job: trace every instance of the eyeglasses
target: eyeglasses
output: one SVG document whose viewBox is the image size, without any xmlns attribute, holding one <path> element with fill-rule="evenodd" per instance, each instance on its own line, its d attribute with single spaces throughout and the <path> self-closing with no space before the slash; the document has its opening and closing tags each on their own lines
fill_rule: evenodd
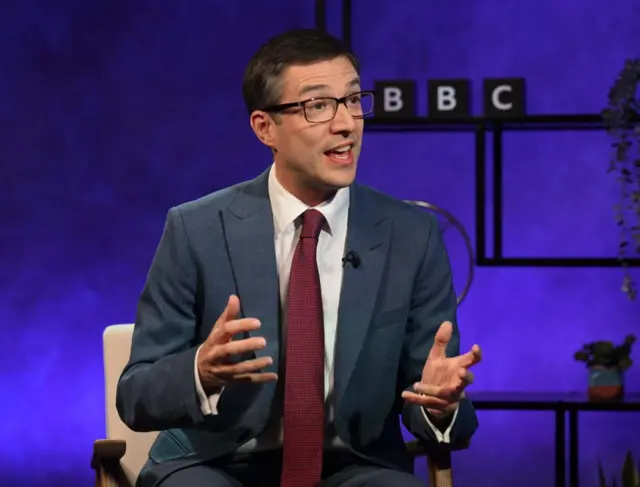
<svg viewBox="0 0 640 487">
<path fill-rule="evenodd" d="M 339 104 L 344 104 L 347 109 L 349 114 L 354 118 L 361 118 L 373 112 L 374 102 L 374 92 L 370 91 L 364 91 L 351 94 L 347 96 L 339 98 L 331 97 L 316 97 L 302 101 L 283 104 L 268 107 L 261 110 L 268 112 L 280 113 L 291 108 L 302 107 L 304 114 L 306 120 L 311 123 L 319 123 L 331 121 L 336 116 Z"/>
</svg>

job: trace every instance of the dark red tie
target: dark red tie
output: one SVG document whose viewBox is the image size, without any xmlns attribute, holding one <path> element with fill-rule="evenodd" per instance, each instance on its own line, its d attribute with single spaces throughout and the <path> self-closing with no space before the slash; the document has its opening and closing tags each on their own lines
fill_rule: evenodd
<svg viewBox="0 0 640 487">
<path fill-rule="evenodd" d="M 318 238 L 325 218 L 318 210 L 307 210 L 303 215 L 303 225 L 292 263 L 289 283 L 286 319 L 286 359 L 283 429 L 283 465 L 281 487 L 311 487 L 317 484 L 321 479 L 324 426 L 324 325 L 321 290 L 316 258 Z"/>
</svg>

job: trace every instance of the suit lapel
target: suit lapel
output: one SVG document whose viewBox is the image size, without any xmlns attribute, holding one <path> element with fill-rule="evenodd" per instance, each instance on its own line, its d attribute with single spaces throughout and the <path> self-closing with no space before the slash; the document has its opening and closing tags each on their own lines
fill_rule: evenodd
<svg viewBox="0 0 640 487">
<path fill-rule="evenodd" d="M 268 192 L 268 171 L 267 171 L 246 185 L 223 214 L 223 220 L 228 250 L 241 307 L 242 316 L 258 318 L 261 322 L 261 326 L 257 331 L 251 332 L 251 336 L 260 336 L 266 338 L 267 346 L 256 353 L 257 357 L 270 356 L 274 363 L 264 371 L 277 373 L 279 354 L 279 315 L 280 301 L 277 266 L 275 254 L 273 217 Z"/>
<path fill-rule="evenodd" d="M 345 266 L 339 307 L 335 363 L 335 377 L 336 401 L 340 401 L 348 384 L 367 333 L 374 309 L 387 255 L 391 233 L 392 223 L 377 206 L 371 196 L 357 185 L 352 185 L 351 192 L 346 249 L 356 252 L 360 258 L 360 264 L 357 269 L 350 265 Z"/>
</svg>

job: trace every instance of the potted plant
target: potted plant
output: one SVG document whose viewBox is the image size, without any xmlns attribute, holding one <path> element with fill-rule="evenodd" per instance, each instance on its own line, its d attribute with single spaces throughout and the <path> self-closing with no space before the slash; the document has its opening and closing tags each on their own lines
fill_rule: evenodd
<svg viewBox="0 0 640 487">
<path fill-rule="evenodd" d="M 611 484 L 607 484 L 603 469 L 601 464 L 598 465 L 599 483 L 599 487 L 614 487 L 618 485 L 621 487 L 640 487 L 640 474 L 638 468 L 634 462 L 631 452 L 628 451 L 623 466 L 620 479 L 620 484 L 617 483 L 615 477 Z"/>
<path fill-rule="evenodd" d="M 613 137 L 613 151 L 609 166 L 608 172 L 615 172 L 620 186 L 621 202 L 614 206 L 616 224 L 621 233 L 618 251 L 618 257 L 624 271 L 622 290 L 633 301 L 637 295 L 637 289 L 629 271 L 629 258 L 640 257 L 640 96 L 639 92 L 640 82 L 640 59 L 626 60 L 622 71 L 608 93 L 608 106 L 602 113 L 608 134 Z"/>
<path fill-rule="evenodd" d="M 633 364 L 630 355 L 632 346 L 636 339 L 634 335 L 627 335 L 621 345 L 616 346 L 610 341 L 597 341 L 585 344 L 574 356 L 575 360 L 586 363 L 589 373 L 588 397 L 592 400 L 621 399 L 624 394 L 624 372 Z"/>
</svg>

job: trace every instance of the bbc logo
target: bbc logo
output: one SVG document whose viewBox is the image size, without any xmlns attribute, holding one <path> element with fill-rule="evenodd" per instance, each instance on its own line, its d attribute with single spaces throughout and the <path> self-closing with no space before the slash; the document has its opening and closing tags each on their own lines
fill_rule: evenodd
<svg viewBox="0 0 640 487">
<path fill-rule="evenodd" d="M 429 118 L 436 119 L 458 118 L 471 116 L 471 79 L 433 79 L 427 81 L 427 113 Z M 483 115 L 493 118 L 504 117 L 518 117 L 526 114 L 525 99 L 525 80 L 521 78 L 489 78 L 483 80 Z M 386 80 L 375 82 L 374 88 L 376 93 L 374 117 L 379 118 L 404 118 L 418 116 L 417 97 L 417 83 L 413 80 Z"/>
</svg>

